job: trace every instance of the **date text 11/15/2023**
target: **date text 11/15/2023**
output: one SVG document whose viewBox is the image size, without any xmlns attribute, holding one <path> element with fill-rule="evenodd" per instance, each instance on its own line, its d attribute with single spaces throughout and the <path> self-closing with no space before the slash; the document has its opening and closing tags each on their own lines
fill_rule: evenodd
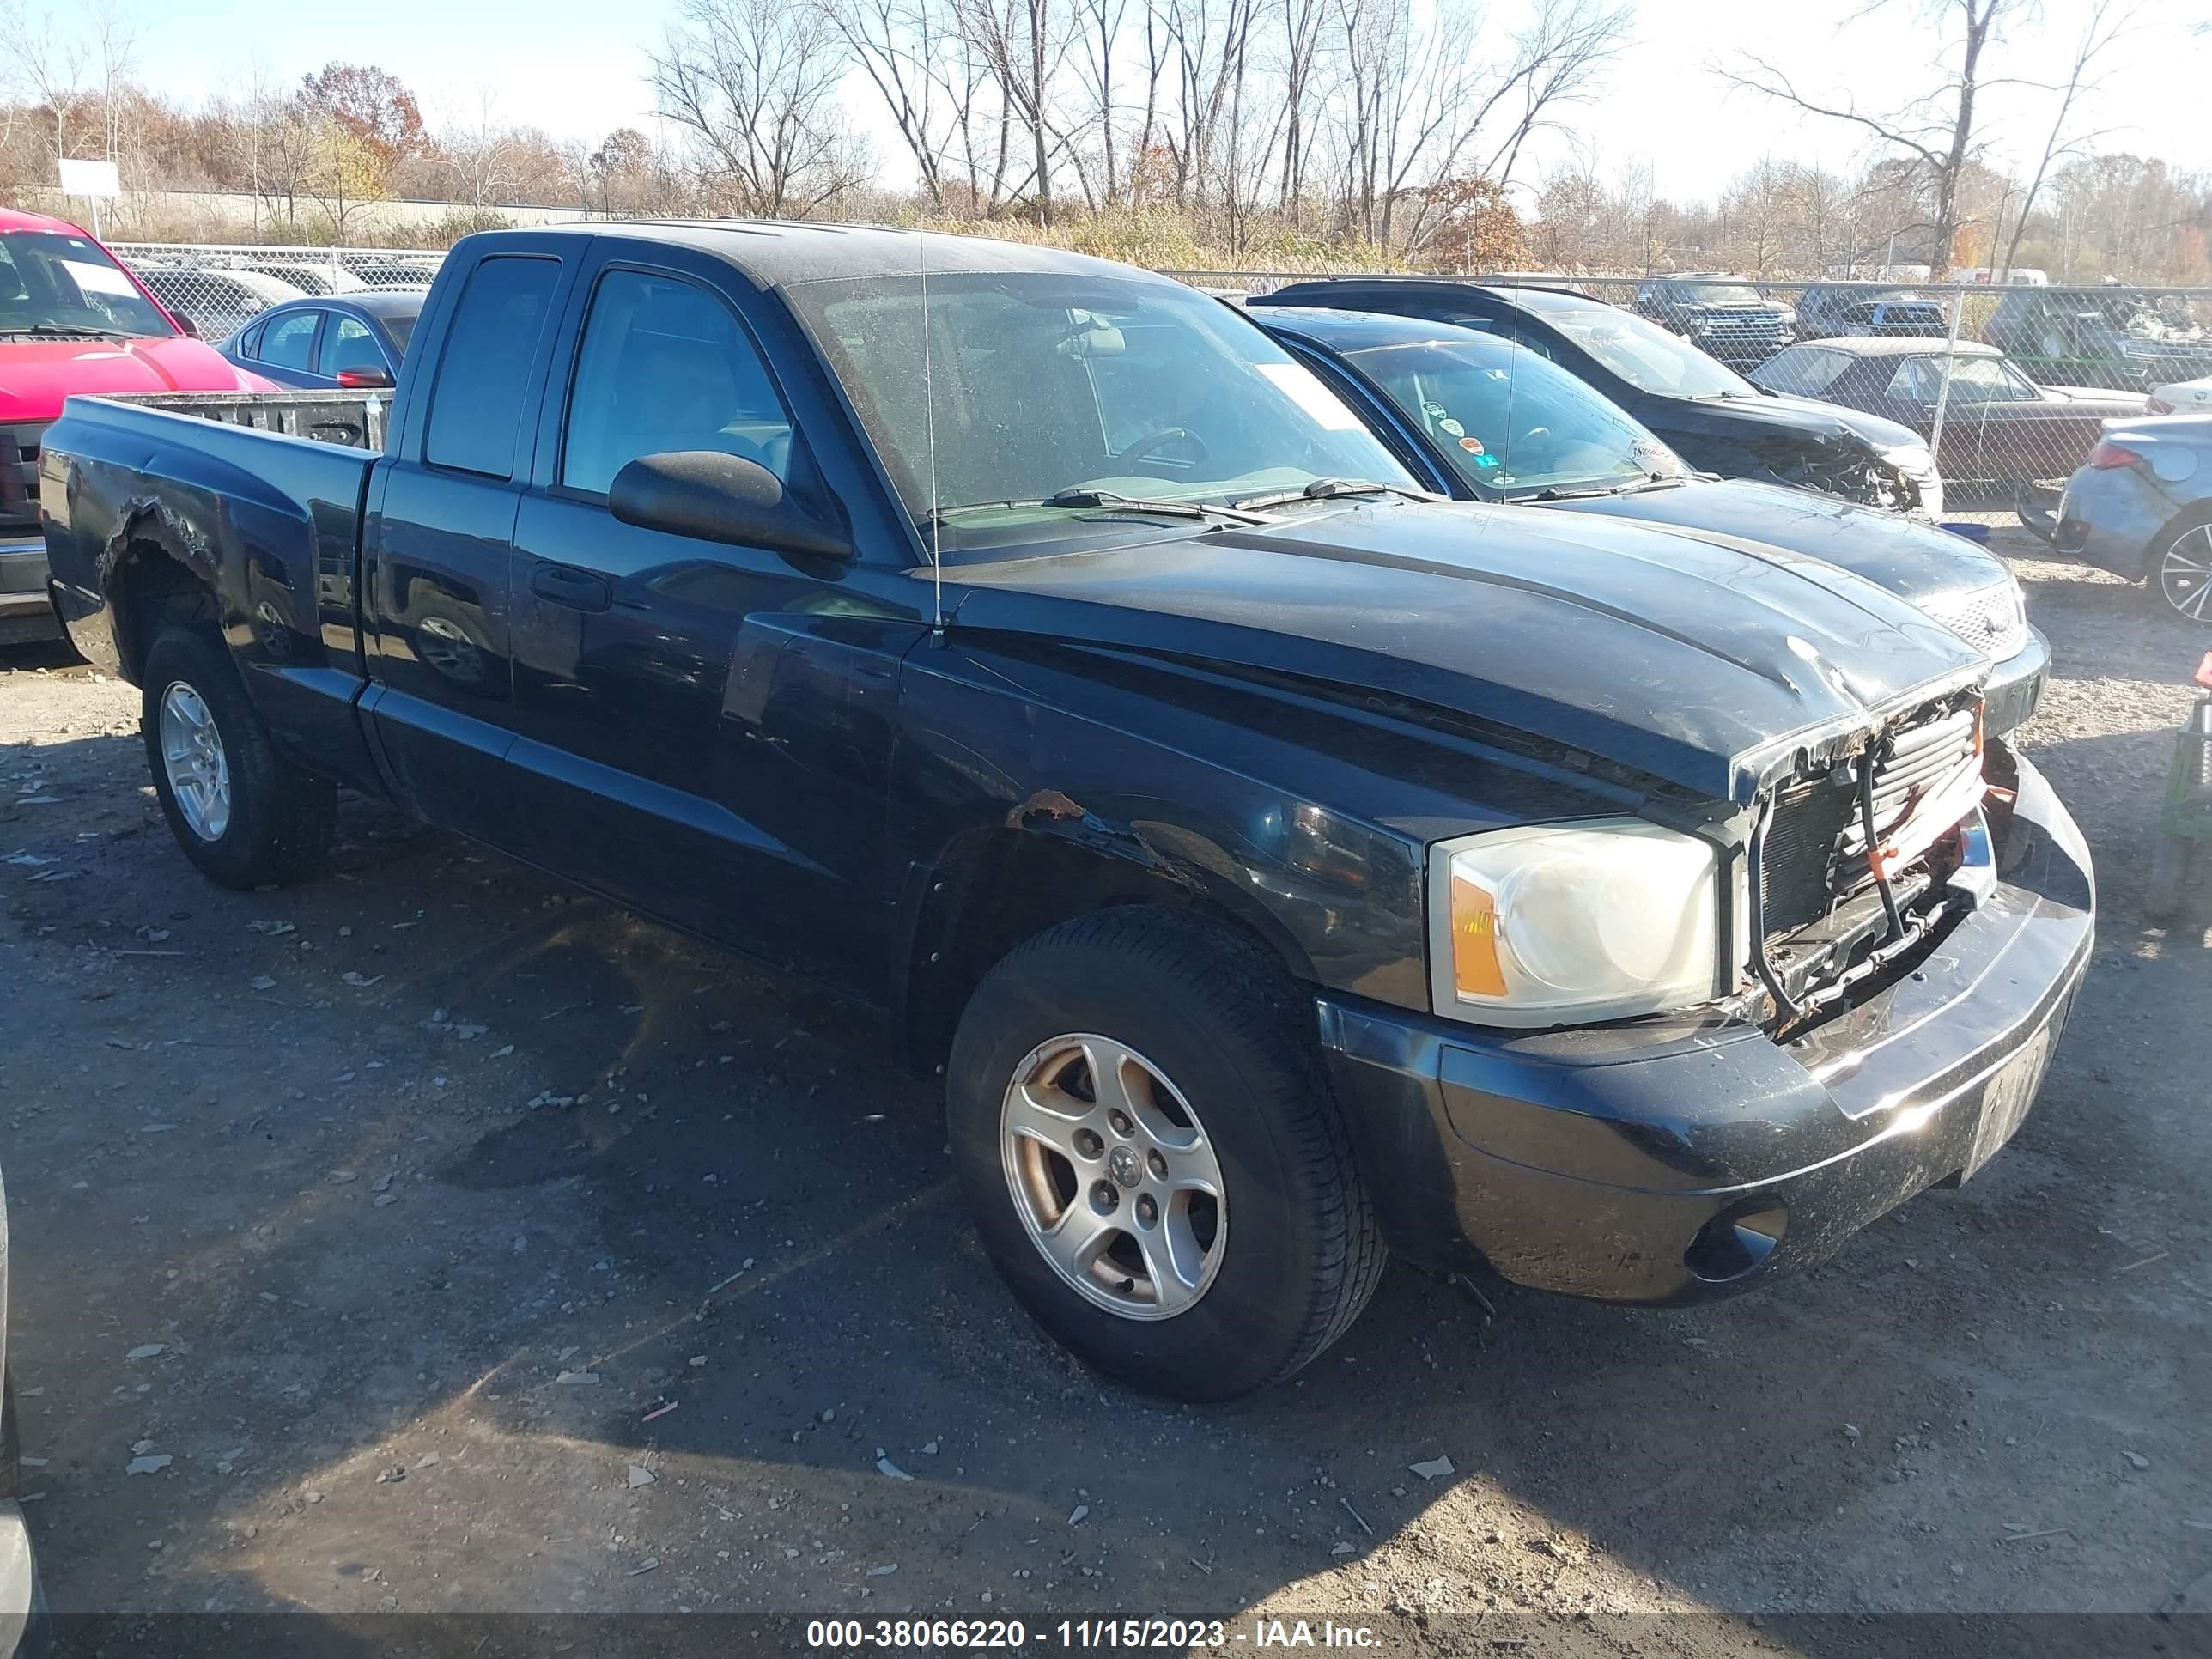
<svg viewBox="0 0 2212 1659">
<path fill-rule="evenodd" d="M 1369 1626 L 1322 1620 L 1253 1618 L 1248 1629 L 1222 1620 L 1154 1619 L 1063 1620 L 1030 1627 L 1020 1620 L 835 1620 L 810 1621 L 805 1628 L 808 1648 L 835 1652 L 889 1650 L 972 1651 L 1056 1646 L 1062 1650 L 1147 1650 L 1182 1652 L 1198 1648 L 1312 1649 L 1376 1650 L 1382 1646 L 1382 1635 Z"/>
</svg>

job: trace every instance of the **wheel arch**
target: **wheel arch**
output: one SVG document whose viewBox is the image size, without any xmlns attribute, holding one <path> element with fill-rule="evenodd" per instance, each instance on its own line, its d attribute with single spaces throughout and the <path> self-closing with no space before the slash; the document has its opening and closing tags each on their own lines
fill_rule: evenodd
<svg viewBox="0 0 2212 1659">
<path fill-rule="evenodd" d="M 149 647 L 165 623 L 183 619 L 217 623 L 216 564 L 208 542 L 189 522 L 156 498 L 144 497 L 125 504 L 115 532 L 100 552 L 98 572 L 121 675 L 138 684 Z"/>
<path fill-rule="evenodd" d="M 986 973 L 1023 941 L 1079 915 L 1122 906 L 1142 905 L 1206 915 L 1259 945 L 1294 980 L 1313 982 L 1316 971 L 1303 947 L 1277 918 L 1239 889 L 1222 869 L 1162 847 L 1139 830 L 1111 829 L 1088 818 L 1057 792 L 1042 791 L 1006 823 L 973 829 L 952 839 L 934 860 L 913 869 L 908 909 L 913 919 L 895 1005 L 907 1060 L 927 1073 L 942 1063 L 963 1008 Z"/>
</svg>

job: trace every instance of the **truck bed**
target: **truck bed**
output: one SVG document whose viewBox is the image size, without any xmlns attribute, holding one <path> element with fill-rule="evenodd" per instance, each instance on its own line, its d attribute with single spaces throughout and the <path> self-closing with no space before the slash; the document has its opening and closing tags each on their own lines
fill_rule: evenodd
<svg viewBox="0 0 2212 1659">
<path fill-rule="evenodd" d="M 351 702 L 364 681 L 356 608 L 362 527 L 369 479 L 382 447 L 389 392 L 370 392 L 185 393 L 69 399 L 42 444 L 39 483 L 56 605 L 85 638 L 126 666 L 146 643 L 148 607 L 130 591 L 149 549 L 156 549 L 214 592 L 222 623 L 276 731 L 309 745 L 352 735 Z"/>
</svg>

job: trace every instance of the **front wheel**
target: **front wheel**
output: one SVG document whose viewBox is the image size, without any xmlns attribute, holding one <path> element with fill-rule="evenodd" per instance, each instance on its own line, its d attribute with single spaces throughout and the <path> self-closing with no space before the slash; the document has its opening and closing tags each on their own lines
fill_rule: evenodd
<svg viewBox="0 0 2212 1659">
<path fill-rule="evenodd" d="M 242 890 L 301 880 L 320 866 L 334 833 L 336 792 L 332 781 L 299 768 L 281 756 L 220 639 L 205 627 L 174 626 L 160 634 L 149 651 L 143 675 L 142 730 L 157 797 L 174 838 L 198 868 L 217 884 Z"/>
<path fill-rule="evenodd" d="M 1206 919 L 1133 906 L 1077 918 L 1019 946 L 986 976 L 963 1016 L 948 1068 L 948 1119 L 956 1164 L 985 1248 L 1018 1297 L 1054 1338 L 1087 1363 L 1139 1389 L 1188 1401 L 1222 1401 L 1298 1370 L 1348 1328 L 1373 1292 L 1386 1255 L 1319 1063 L 1306 1002 L 1259 947 Z"/>
</svg>

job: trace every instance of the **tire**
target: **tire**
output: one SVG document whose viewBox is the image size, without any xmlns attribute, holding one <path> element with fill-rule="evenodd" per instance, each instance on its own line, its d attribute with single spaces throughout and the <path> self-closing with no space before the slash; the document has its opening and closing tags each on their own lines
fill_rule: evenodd
<svg viewBox="0 0 2212 1659">
<path fill-rule="evenodd" d="M 2191 859 L 2196 842 L 2171 834 L 2160 834 L 2154 845 L 2146 881 L 2142 902 L 2145 917 L 2154 922 L 2168 921 L 2179 915 L 2188 896 Z"/>
<path fill-rule="evenodd" d="M 963 1012 L 947 1067 L 949 1142 L 984 1248 L 1018 1300 L 1052 1336 L 1090 1366 L 1146 1391 L 1194 1403 L 1231 1399 L 1291 1376 L 1343 1334 L 1371 1297 L 1387 1255 L 1316 1052 L 1310 1004 L 1260 947 L 1207 918 L 1133 906 L 1079 916 L 1021 945 L 988 974 Z M 1036 1079 L 1030 1095 L 1086 1111 L 1097 1150 L 1055 1152 L 1008 1127 L 1018 1079 Z M 1039 1239 L 1041 1221 L 1087 1225 L 1106 1198 L 1119 1236 L 1087 1271 L 1057 1265 Z M 1084 1055 L 1113 1059 L 1139 1109 L 1133 1135 L 1118 1131 Z M 1218 1187 L 1214 1199 L 1176 1183 L 1203 1184 L 1208 1157 Z M 1157 1254 L 1184 1265 L 1152 1269 Z"/>
<path fill-rule="evenodd" d="M 334 833 L 336 784 L 282 757 L 219 636 L 206 626 L 173 625 L 157 635 L 144 660 L 142 730 L 156 794 L 173 836 L 200 872 L 221 885 L 243 890 L 298 882 L 321 867 Z M 168 749 L 179 751 L 173 767 Z"/>
<path fill-rule="evenodd" d="M 2160 611 L 2193 625 L 2212 628 L 2212 517 L 2200 510 L 2174 520 L 2160 531 L 2150 548 L 2145 572 L 2148 596 Z"/>
</svg>

